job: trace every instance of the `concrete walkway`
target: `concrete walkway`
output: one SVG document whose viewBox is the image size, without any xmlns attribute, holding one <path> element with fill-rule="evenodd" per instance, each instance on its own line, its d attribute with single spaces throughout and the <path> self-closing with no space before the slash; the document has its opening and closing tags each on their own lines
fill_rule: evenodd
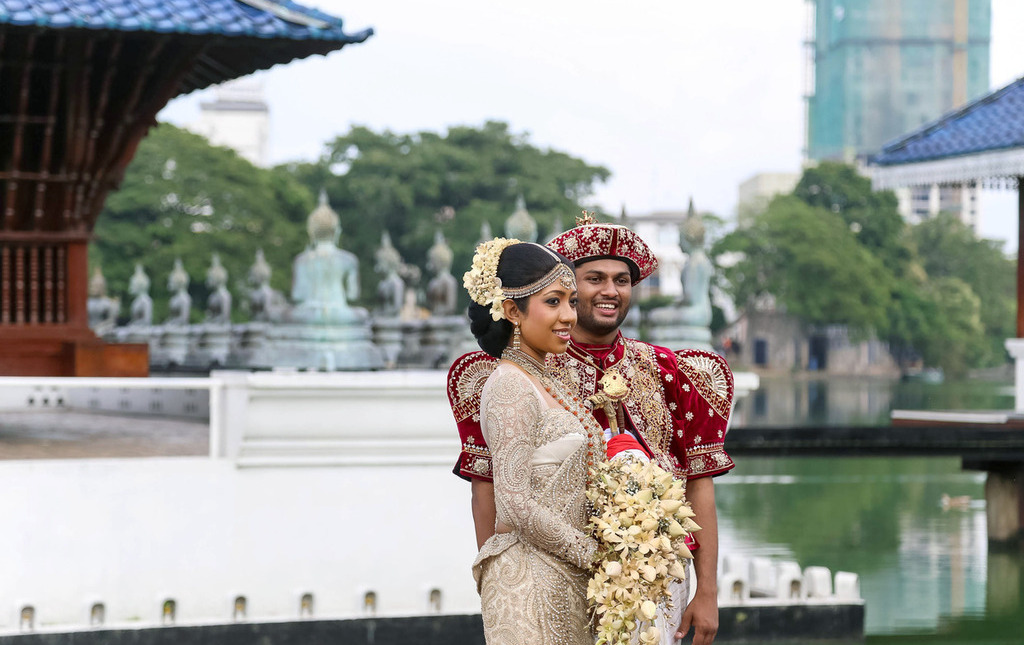
<svg viewBox="0 0 1024 645">
<path fill-rule="evenodd" d="M 195 420 L 131 416 L 73 410 L 51 409 L 24 411 L 0 411 L 0 460 L 29 459 L 63 459 L 170 456 L 203 456 L 208 454 L 208 422 Z"/>
</svg>

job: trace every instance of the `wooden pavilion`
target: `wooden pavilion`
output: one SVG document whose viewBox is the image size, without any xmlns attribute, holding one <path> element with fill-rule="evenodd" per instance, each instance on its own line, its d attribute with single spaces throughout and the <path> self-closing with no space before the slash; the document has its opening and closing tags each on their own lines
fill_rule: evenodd
<svg viewBox="0 0 1024 645">
<path fill-rule="evenodd" d="M 1024 417 L 1024 266 L 1020 255 L 1024 245 L 1024 77 L 955 111 L 884 147 L 882 152 L 871 160 L 873 187 L 878 188 L 942 185 L 951 186 L 989 186 L 1013 188 L 1018 191 L 1018 238 L 1016 338 L 1007 339 L 1006 346 L 1016 363 L 1015 414 L 1003 415 L 1003 419 L 986 421 L 1001 439 L 1009 439 L 1021 429 L 1020 422 Z M 987 532 L 990 543 L 1010 543 L 1024 539 L 1024 461 L 1008 450 L 973 460 L 964 452 L 964 467 L 987 472 L 985 489 Z M 981 433 L 978 422 L 956 413 L 922 412 L 916 417 L 934 425 L 954 425 L 976 442 Z M 894 424 L 903 425 L 894 416 Z"/>
<path fill-rule="evenodd" d="M 147 375 L 148 359 L 145 345 L 106 345 L 89 330 L 87 316 L 87 244 L 108 192 L 117 188 L 139 143 L 155 123 L 156 114 L 174 97 L 299 58 L 328 53 L 371 37 L 372 29 L 346 34 L 341 19 L 282 0 L 92 0 L 60 1 L 0 0 L 0 375 L 53 375 L 104 376 Z"/>
<path fill-rule="evenodd" d="M 885 146 L 881 153 L 871 159 L 873 188 L 880 189 L 930 185 L 1004 187 L 1018 190 L 1018 259 L 1024 244 L 1024 78 L 1021 78 Z M 1017 289 L 1018 303 L 1016 325 L 1017 338 L 1024 338 L 1024 263 L 1017 262 Z"/>
</svg>

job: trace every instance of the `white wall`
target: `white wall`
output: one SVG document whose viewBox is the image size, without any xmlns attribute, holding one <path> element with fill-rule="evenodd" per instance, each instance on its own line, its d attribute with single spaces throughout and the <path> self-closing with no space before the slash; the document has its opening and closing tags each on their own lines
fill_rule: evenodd
<svg viewBox="0 0 1024 645">
<path fill-rule="evenodd" d="M 444 371 L 361 373 L 268 373 L 214 372 L 209 379 L 0 379 L 0 391 L 66 390 L 77 387 L 210 389 L 211 457 L 0 461 L 0 633 L 18 631 L 21 607 L 34 606 L 37 630 L 86 626 L 93 603 L 104 603 L 107 625 L 159 625 L 163 600 L 176 600 L 177 623 L 230 622 L 235 596 L 247 597 L 247 619 L 297 619 L 301 594 L 313 593 L 316 618 L 360 617 L 364 593 L 375 590 L 379 615 L 426 614 L 430 589 L 442 590 L 442 613 L 476 613 L 480 608 L 470 569 L 476 550 L 470 507 L 470 485 L 451 474 L 460 444 L 445 392 Z M 757 388 L 757 381 L 737 375 L 737 389 Z"/>
<path fill-rule="evenodd" d="M 458 437 L 446 403 L 443 373 L 415 375 L 392 373 L 290 376 L 286 399 L 270 382 L 283 377 L 268 374 L 239 377 L 256 383 L 224 392 L 236 400 L 214 404 L 215 413 L 226 417 L 222 447 L 235 446 L 235 457 L 12 461 L 0 462 L 0 631 L 17 631 L 19 610 L 29 603 L 36 608 L 36 627 L 84 626 L 92 603 L 104 602 L 108 624 L 158 624 L 163 600 L 176 599 L 179 622 L 230 621 L 234 596 L 247 596 L 249 618 L 296 618 L 302 593 L 313 593 L 316 617 L 361 616 L 363 593 L 376 590 L 379 614 L 425 614 L 430 588 L 440 588 L 445 614 L 480 610 L 469 567 L 476 552 L 469 504 L 470 486 L 450 473 L 458 448 Z M 424 407 L 427 396 L 438 404 Z"/>
</svg>

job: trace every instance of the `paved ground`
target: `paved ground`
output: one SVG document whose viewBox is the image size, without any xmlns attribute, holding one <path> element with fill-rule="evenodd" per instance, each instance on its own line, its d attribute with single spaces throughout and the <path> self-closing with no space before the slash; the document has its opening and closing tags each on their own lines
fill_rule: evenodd
<svg viewBox="0 0 1024 645">
<path fill-rule="evenodd" d="M 63 410 L 34 410 L 30 411 L 0 411 L 0 460 L 172 456 L 200 456 L 208 454 L 208 424 L 203 421 L 146 417 L 134 417 L 107 413 Z"/>
</svg>

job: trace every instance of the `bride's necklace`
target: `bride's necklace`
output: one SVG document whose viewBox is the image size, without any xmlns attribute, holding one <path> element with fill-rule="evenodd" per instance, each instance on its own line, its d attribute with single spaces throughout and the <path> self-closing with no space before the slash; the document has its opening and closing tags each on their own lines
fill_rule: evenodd
<svg viewBox="0 0 1024 645">
<path fill-rule="evenodd" d="M 546 365 L 534 357 L 521 350 L 508 347 L 502 351 L 501 358 L 515 364 L 531 375 L 542 379 L 548 376 L 546 369 Z"/>
<path fill-rule="evenodd" d="M 548 372 L 545 364 L 521 350 L 508 347 L 502 351 L 501 358 L 515 364 L 529 374 L 536 377 L 547 392 L 562 408 L 574 415 L 581 423 L 587 434 L 587 463 L 588 483 L 591 479 L 594 471 L 595 454 L 600 454 L 602 460 L 606 452 L 603 432 L 590 412 L 579 397 L 569 392 L 552 378 Z"/>
</svg>

